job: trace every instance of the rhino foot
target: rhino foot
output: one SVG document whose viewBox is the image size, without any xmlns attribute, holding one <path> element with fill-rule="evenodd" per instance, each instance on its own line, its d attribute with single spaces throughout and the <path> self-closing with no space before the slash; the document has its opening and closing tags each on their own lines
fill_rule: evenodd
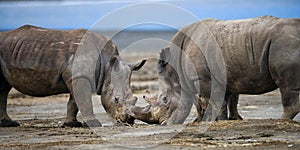
<svg viewBox="0 0 300 150">
<path fill-rule="evenodd" d="M 0 127 L 16 127 L 21 125 L 17 122 L 9 119 L 3 118 L 5 119 L 0 120 Z"/>
<path fill-rule="evenodd" d="M 226 120 L 230 119 L 226 116 L 220 115 L 222 116 L 219 116 L 215 119 L 218 120 Z"/>
<path fill-rule="evenodd" d="M 68 127 L 83 127 L 83 124 L 81 122 L 75 121 L 71 121 L 73 122 L 64 122 L 63 127 L 67 126 Z"/>
<path fill-rule="evenodd" d="M 229 120 L 243 120 L 243 118 L 239 115 L 237 116 L 231 116 L 230 115 Z"/>
<path fill-rule="evenodd" d="M 198 117 L 193 121 L 194 123 L 201 122 L 202 119 Z"/>
<path fill-rule="evenodd" d="M 86 123 L 85 121 L 83 126 L 86 127 L 102 127 L 102 124 L 96 119 L 92 119 L 94 120 L 87 120 Z"/>
</svg>

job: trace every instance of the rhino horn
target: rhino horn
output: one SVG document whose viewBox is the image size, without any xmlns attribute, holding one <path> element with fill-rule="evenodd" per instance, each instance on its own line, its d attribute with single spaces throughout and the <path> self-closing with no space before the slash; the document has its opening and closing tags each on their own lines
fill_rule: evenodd
<svg viewBox="0 0 300 150">
<path fill-rule="evenodd" d="M 130 68 L 132 71 L 136 71 L 140 69 L 146 62 L 148 60 L 143 59 L 145 60 L 142 60 L 142 61 L 130 64 L 128 64 Z"/>
<path fill-rule="evenodd" d="M 163 67 L 168 64 L 168 58 L 169 60 L 168 56 L 171 54 L 169 54 L 170 52 L 170 48 L 168 47 L 164 48 L 163 48 L 160 53 L 159 61 L 158 62 L 159 66 Z"/>
</svg>

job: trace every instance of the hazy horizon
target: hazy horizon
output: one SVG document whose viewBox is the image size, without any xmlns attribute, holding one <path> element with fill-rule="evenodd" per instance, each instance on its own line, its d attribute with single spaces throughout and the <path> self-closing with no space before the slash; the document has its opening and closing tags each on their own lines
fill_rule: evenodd
<svg viewBox="0 0 300 150">
<path fill-rule="evenodd" d="M 1 21 L 0 26 L 0 30 L 8 30 L 17 28 L 25 24 L 31 24 L 47 28 L 60 29 L 66 29 L 83 28 L 90 29 L 91 27 L 98 30 L 116 30 L 123 29 L 129 19 L 141 18 L 145 16 L 144 20 L 151 19 L 170 22 L 175 28 L 179 28 L 193 21 L 175 12 L 168 14 L 169 11 L 167 5 L 171 7 L 180 9 L 195 16 L 199 19 L 212 18 L 225 20 L 234 19 L 251 18 L 266 15 L 270 15 L 283 18 L 300 18 L 300 1 L 294 0 L 267 0 L 263 1 L 259 0 L 244 1 L 240 0 L 203 0 L 197 1 L 167 0 L 133 1 L 127 0 L 109 1 L 105 0 L 97 1 L 77 1 L 64 0 L 60 1 L 0 1 L 0 15 Z M 132 6 L 137 4 L 156 4 L 152 7 L 150 6 L 145 9 L 141 8 L 136 8 L 135 13 L 121 14 L 106 24 L 98 28 L 94 26 L 99 19 L 109 15 L 121 9 Z M 155 22 L 143 22 L 145 23 L 128 27 L 134 30 L 170 30 L 167 23 L 165 26 Z M 164 8 L 158 7 L 160 3 Z"/>
</svg>

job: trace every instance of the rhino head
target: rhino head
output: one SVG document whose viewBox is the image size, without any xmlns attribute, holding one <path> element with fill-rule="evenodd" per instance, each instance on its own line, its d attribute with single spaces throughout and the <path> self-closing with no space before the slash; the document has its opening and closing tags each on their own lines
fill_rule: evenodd
<svg viewBox="0 0 300 150">
<path fill-rule="evenodd" d="M 175 69 L 168 62 L 169 52 L 169 48 L 166 48 L 162 50 L 160 54 L 160 58 L 157 65 L 157 69 L 159 77 L 159 92 L 157 96 L 151 97 L 145 97 L 144 95 L 144 99 L 150 104 L 145 107 L 143 107 L 135 106 L 131 108 L 131 116 L 137 119 L 150 124 L 166 124 L 168 120 L 171 116 L 174 111 L 179 107 L 179 103 L 181 91 L 181 86 L 180 86 L 178 74 L 177 74 Z"/>
<path fill-rule="evenodd" d="M 116 46 L 109 40 L 103 48 L 100 55 L 100 58 L 97 63 L 99 65 L 97 67 L 99 71 L 96 74 L 97 81 L 96 82 L 96 91 L 98 95 L 101 95 L 101 102 L 105 110 L 111 117 L 119 122 L 133 124 L 134 122 L 134 118 L 127 114 L 127 109 L 135 105 L 138 97 L 133 96 L 132 91 L 130 85 L 130 80 L 132 72 L 138 70 L 145 64 L 146 60 L 143 60 L 135 63 L 129 64 L 125 63 L 120 57 Z"/>
<path fill-rule="evenodd" d="M 126 123 L 133 124 L 134 122 L 134 118 L 127 113 L 128 109 L 129 108 L 135 105 L 138 98 L 132 95 L 132 91 L 130 87 L 130 80 L 132 72 L 138 70 L 144 65 L 145 61 L 145 60 L 135 63 L 131 64 L 127 64 L 123 62 L 121 58 L 118 55 L 117 57 L 113 57 L 110 61 L 110 66 L 106 72 L 106 74 L 104 78 L 104 81 L 101 92 L 101 101 L 103 106 L 107 113 L 111 115 L 111 117 L 121 123 Z M 99 91 L 101 90 L 96 90 Z"/>
</svg>

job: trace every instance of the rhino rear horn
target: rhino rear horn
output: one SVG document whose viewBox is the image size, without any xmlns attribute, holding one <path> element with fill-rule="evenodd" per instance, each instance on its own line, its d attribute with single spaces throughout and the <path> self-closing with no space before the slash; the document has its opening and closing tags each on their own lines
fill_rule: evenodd
<svg viewBox="0 0 300 150">
<path fill-rule="evenodd" d="M 128 103 L 132 105 L 134 105 L 138 102 L 137 101 L 138 98 L 134 96 L 132 99 L 128 100 Z"/>
</svg>

